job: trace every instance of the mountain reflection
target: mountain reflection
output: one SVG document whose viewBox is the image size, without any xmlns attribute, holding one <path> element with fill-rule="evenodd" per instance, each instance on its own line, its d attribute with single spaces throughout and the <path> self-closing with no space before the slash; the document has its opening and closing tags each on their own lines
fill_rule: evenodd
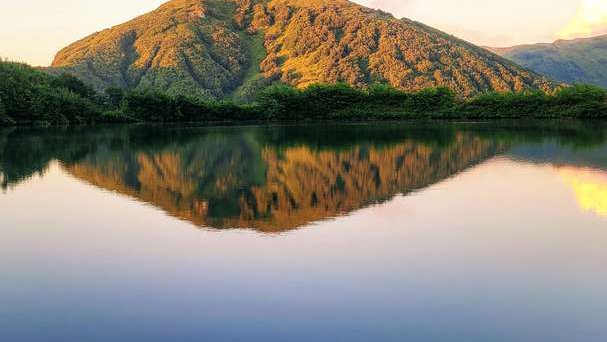
<svg viewBox="0 0 607 342">
<path fill-rule="evenodd" d="M 37 173 L 43 173 L 51 160 L 58 160 L 64 169 L 73 176 L 101 188 L 123 194 L 160 208 L 172 216 L 189 221 L 198 226 L 214 228 L 251 228 L 265 232 L 279 232 L 297 228 L 310 223 L 338 216 L 432 185 L 499 154 L 509 151 L 524 159 L 540 159 L 546 155 L 526 148 L 531 140 L 536 146 L 547 139 L 579 148 L 586 146 L 603 146 L 604 130 L 590 130 L 586 127 L 553 127 L 529 130 L 491 125 L 454 125 L 406 124 L 402 125 L 297 126 L 229 128 L 200 128 L 137 126 L 125 126 L 113 128 L 75 129 L 60 131 L 38 130 L 13 130 L 0 133 L 0 174 L 3 188 L 10 187 Z M 564 177 L 571 183 L 578 181 L 564 173 Z M 590 164 L 596 167 L 596 158 L 591 158 Z"/>
<path fill-rule="evenodd" d="M 466 134 L 457 134 L 451 143 L 444 146 L 434 146 L 409 140 L 384 146 L 356 145 L 341 150 L 313 149 L 308 146 L 285 147 L 261 146 L 257 141 L 240 136 L 226 137 L 210 136 L 191 144 L 170 146 L 161 151 L 142 151 L 134 153 L 100 154 L 88 157 L 77 163 L 64 166 L 72 175 L 100 187 L 132 196 L 161 208 L 171 214 L 199 225 L 220 228 L 253 228 L 270 232 L 295 228 L 310 222 L 350 212 L 373 203 L 384 201 L 399 193 L 406 193 L 442 180 L 497 153 L 499 146 Z"/>
</svg>

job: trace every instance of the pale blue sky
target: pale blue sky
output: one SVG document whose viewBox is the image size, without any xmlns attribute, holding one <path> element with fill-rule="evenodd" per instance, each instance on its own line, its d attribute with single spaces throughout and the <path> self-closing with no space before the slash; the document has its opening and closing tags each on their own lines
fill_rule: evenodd
<svg viewBox="0 0 607 342">
<path fill-rule="evenodd" d="M 503 46 L 526 43 L 548 42 L 560 37 L 569 38 L 604 33 L 607 26 L 607 0 L 391 0 L 358 0 L 359 3 L 389 11 L 399 17 L 414 19 L 443 30 L 480 45 Z M 48 65 L 57 51 L 64 46 L 91 33 L 125 21 L 155 8 L 165 0 L 27 0 L 4 0 L 0 12 L 0 56 L 37 65 Z"/>
</svg>

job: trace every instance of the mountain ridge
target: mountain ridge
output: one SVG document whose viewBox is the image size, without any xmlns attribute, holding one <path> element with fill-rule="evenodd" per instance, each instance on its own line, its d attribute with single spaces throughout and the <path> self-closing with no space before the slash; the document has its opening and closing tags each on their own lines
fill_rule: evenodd
<svg viewBox="0 0 607 342">
<path fill-rule="evenodd" d="M 485 47 L 493 52 L 523 66 L 561 82 L 572 84 L 579 83 L 586 83 L 604 87 L 607 87 L 607 35 L 567 40 L 558 40 L 552 43 L 528 44 L 502 48 Z"/>
<path fill-rule="evenodd" d="M 173 94 L 187 94 L 209 99 L 239 98 L 250 99 L 262 88 L 275 81 L 299 87 L 317 83 L 331 83 L 344 82 L 362 89 L 374 83 L 387 83 L 398 89 L 413 91 L 439 86 L 449 87 L 461 96 L 468 97 L 486 91 L 521 91 L 527 89 L 548 90 L 554 86 L 550 81 L 488 51 L 420 23 L 407 19 L 396 19 L 391 14 L 361 6 L 345 0 L 265 0 L 173 0 L 148 13 L 124 23 L 88 36 L 59 51 L 48 71 L 52 73 L 69 72 L 102 90 L 110 86 L 125 88 L 159 88 Z"/>
</svg>

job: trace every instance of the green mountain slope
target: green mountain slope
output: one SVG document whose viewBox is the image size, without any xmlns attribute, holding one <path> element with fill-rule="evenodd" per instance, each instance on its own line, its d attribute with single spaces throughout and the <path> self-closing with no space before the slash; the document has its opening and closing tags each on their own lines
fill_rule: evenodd
<svg viewBox="0 0 607 342">
<path fill-rule="evenodd" d="M 346 82 L 361 88 L 376 82 L 388 83 L 398 89 L 413 90 L 436 86 L 447 86 L 463 97 L 489 90 L 508 91 L 551 88 L 551 84 L 545 79 L 485 50 L 416 22 L 405 19 L 397 19 L 388 14 L 341 0 L 172 0 L 154 11 L 123 24 L 91 35 L 61 50 L 52 64 L 51 72 L 71 72 L 101 90 L 109 86 L 118 86 L 124 88 L 157 87 L 174 94 L 182 93 L 217 99 L 234 97 L 248 100 L 261 88 L 274 81 L 302 87 L 315 83 Z"/>
<path fill-rule="evenodd" d="M 577 83 L 587 83 L 607 87 L 607 35 L 598 37 L 572 40 L 560 40 L 550 44 L 525 45 L 506 48 L 489 48 L 494 52 L 530 69 L 559 81 L 572 84 Z"/>
</svg>

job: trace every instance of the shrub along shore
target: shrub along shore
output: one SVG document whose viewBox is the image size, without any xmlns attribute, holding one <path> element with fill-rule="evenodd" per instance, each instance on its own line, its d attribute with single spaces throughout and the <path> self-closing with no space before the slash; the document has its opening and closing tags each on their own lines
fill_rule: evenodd
<svg viewBox="0 0 607 342">
<path fill-rule="evenodd" d="M 197 98 L 179 95 L 172 95 L 153 89 L 123 91 L 117 88 L 111 88 L 100 94 L 78 79 L 67 74 L 52 76 L 23 64 L 0 61 L 0 125 L 53 125 L 86 124 L 106 122 L 216 122 L 338 120 L 358 121 L 424 119 L 551 119 L 555 118 L 576 119 L 607 118 L 607 90 L 593 86 L 583 85 L 565 87 L 550 94 L 538 91 L 518 93 L 486 93 L 471 99 L 459 99 L 448 88 L 434 88 L 412 93 L 400 91 L 385 85 L 375 85 L 366 90 L 355 89 L 345 84 L 325 85 L 314 85 L 302 90 L 283 85 L 274 85 L 261 92 L 254 103 L 240 104 L 228 101 L 207 101 Z"/>
</svg>

